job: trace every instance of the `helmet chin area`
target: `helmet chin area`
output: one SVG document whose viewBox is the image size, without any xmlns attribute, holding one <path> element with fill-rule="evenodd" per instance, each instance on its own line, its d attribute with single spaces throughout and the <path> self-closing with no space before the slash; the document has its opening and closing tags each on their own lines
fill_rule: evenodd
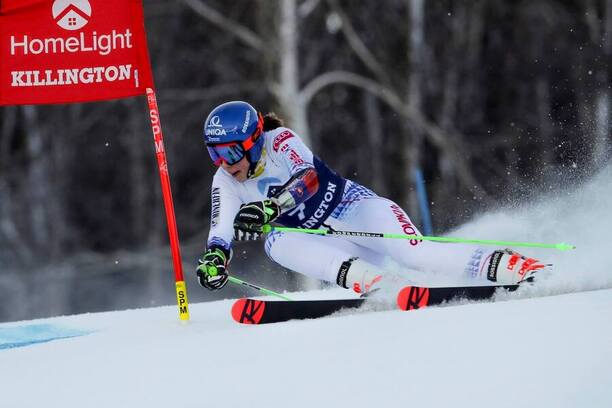
<svg viewBox="0 0 612 408">
<path fill-rule="evenodd" d="M 247 151 L 247 157 L 249 161 L 250 165 L 249 169 L 248 178 L 253 178 L 257 177 L 262 174 L 265 168 L 266 160 L 265 158 L 266 154 L 265 148 L 258 153 L 258 160 L 253 160 L 251 155 Z"/>
</svg>

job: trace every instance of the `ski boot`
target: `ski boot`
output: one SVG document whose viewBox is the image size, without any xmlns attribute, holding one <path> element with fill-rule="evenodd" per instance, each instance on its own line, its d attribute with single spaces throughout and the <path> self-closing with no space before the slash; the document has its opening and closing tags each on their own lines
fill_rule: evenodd
<svg viewBox="0 0 612 408">
<path fill-rule="evenodd" d="M 490 257 L 486 276 L 488 280 L 503 285 L 518 284 L 524 282 L 532 282 L 536 273 L 547 269 L 552 265 L 542 263 L 536 259 L 527 257 L 509 249 L 503 250 L 496 250 Z"/>
<path fill-rule="evenodd" d="M 336 281 L 338 285 L 344 288 L 352 290 L 363 297 L 368 296 L 379 289 L 378 285 L 384 276 L 380 273 L 380 268 L 368 262 L 357 257 L 353 257 L 342 263 L 338 273 Z"/>
</svg>

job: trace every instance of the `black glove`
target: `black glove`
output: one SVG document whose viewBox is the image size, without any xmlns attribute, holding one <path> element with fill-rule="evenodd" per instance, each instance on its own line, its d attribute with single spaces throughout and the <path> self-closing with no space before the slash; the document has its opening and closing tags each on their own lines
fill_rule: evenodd
<svg viewBox="0 0 612 408">
<path fill-rule="evenodd" d="M 227 251 L 219 247 L 212 247 L 207 249 L 207 250 L 198 261 L 199 265 L 196 270 L 196 272 L 200 285 L 212 291 L 221 289 L 228 282 L 228 275 L 226 271 L 230 255 Z"/>
<path fill-rule="evenodd" d="M 267 199 L 263 201 L 247 203 L 242 205 L 234 220 L 234 239 L 240 241 L 256 240 L 262 237 L 263 231 L 263 226 L 272 222 L 278 218 L 281 212 L 280 205 L 276 199 Z"/>
</svg>

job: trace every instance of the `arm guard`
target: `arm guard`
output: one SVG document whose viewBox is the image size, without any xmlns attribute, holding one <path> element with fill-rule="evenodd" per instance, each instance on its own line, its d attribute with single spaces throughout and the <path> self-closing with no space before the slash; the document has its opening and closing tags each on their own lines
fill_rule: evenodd
<svg viewBox="0 0 612 408">
<path fill-rule="evenodd" d="M 318 176 L 315 168 L 310 167 L 299 171 L 291 177 L 288 181 L 274 197 L 278 200 L 282 213 L 294 208 L 307 200 L 318 192 L 319 186 Z"/>
</svg>

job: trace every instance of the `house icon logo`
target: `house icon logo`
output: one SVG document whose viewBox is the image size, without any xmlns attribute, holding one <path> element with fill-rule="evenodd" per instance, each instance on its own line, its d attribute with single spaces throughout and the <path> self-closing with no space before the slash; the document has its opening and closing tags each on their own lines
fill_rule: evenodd
<svg viewBox="0 0 612 408">
<path fill-rule="evenodd" d="M 88 0 L 55 0 L 52 7 L 52 12 L 54 20 L 61 28 L 72 31 L 81 29 L 88 23 L 92 13 L 91 5 Z"/>
</svg>

